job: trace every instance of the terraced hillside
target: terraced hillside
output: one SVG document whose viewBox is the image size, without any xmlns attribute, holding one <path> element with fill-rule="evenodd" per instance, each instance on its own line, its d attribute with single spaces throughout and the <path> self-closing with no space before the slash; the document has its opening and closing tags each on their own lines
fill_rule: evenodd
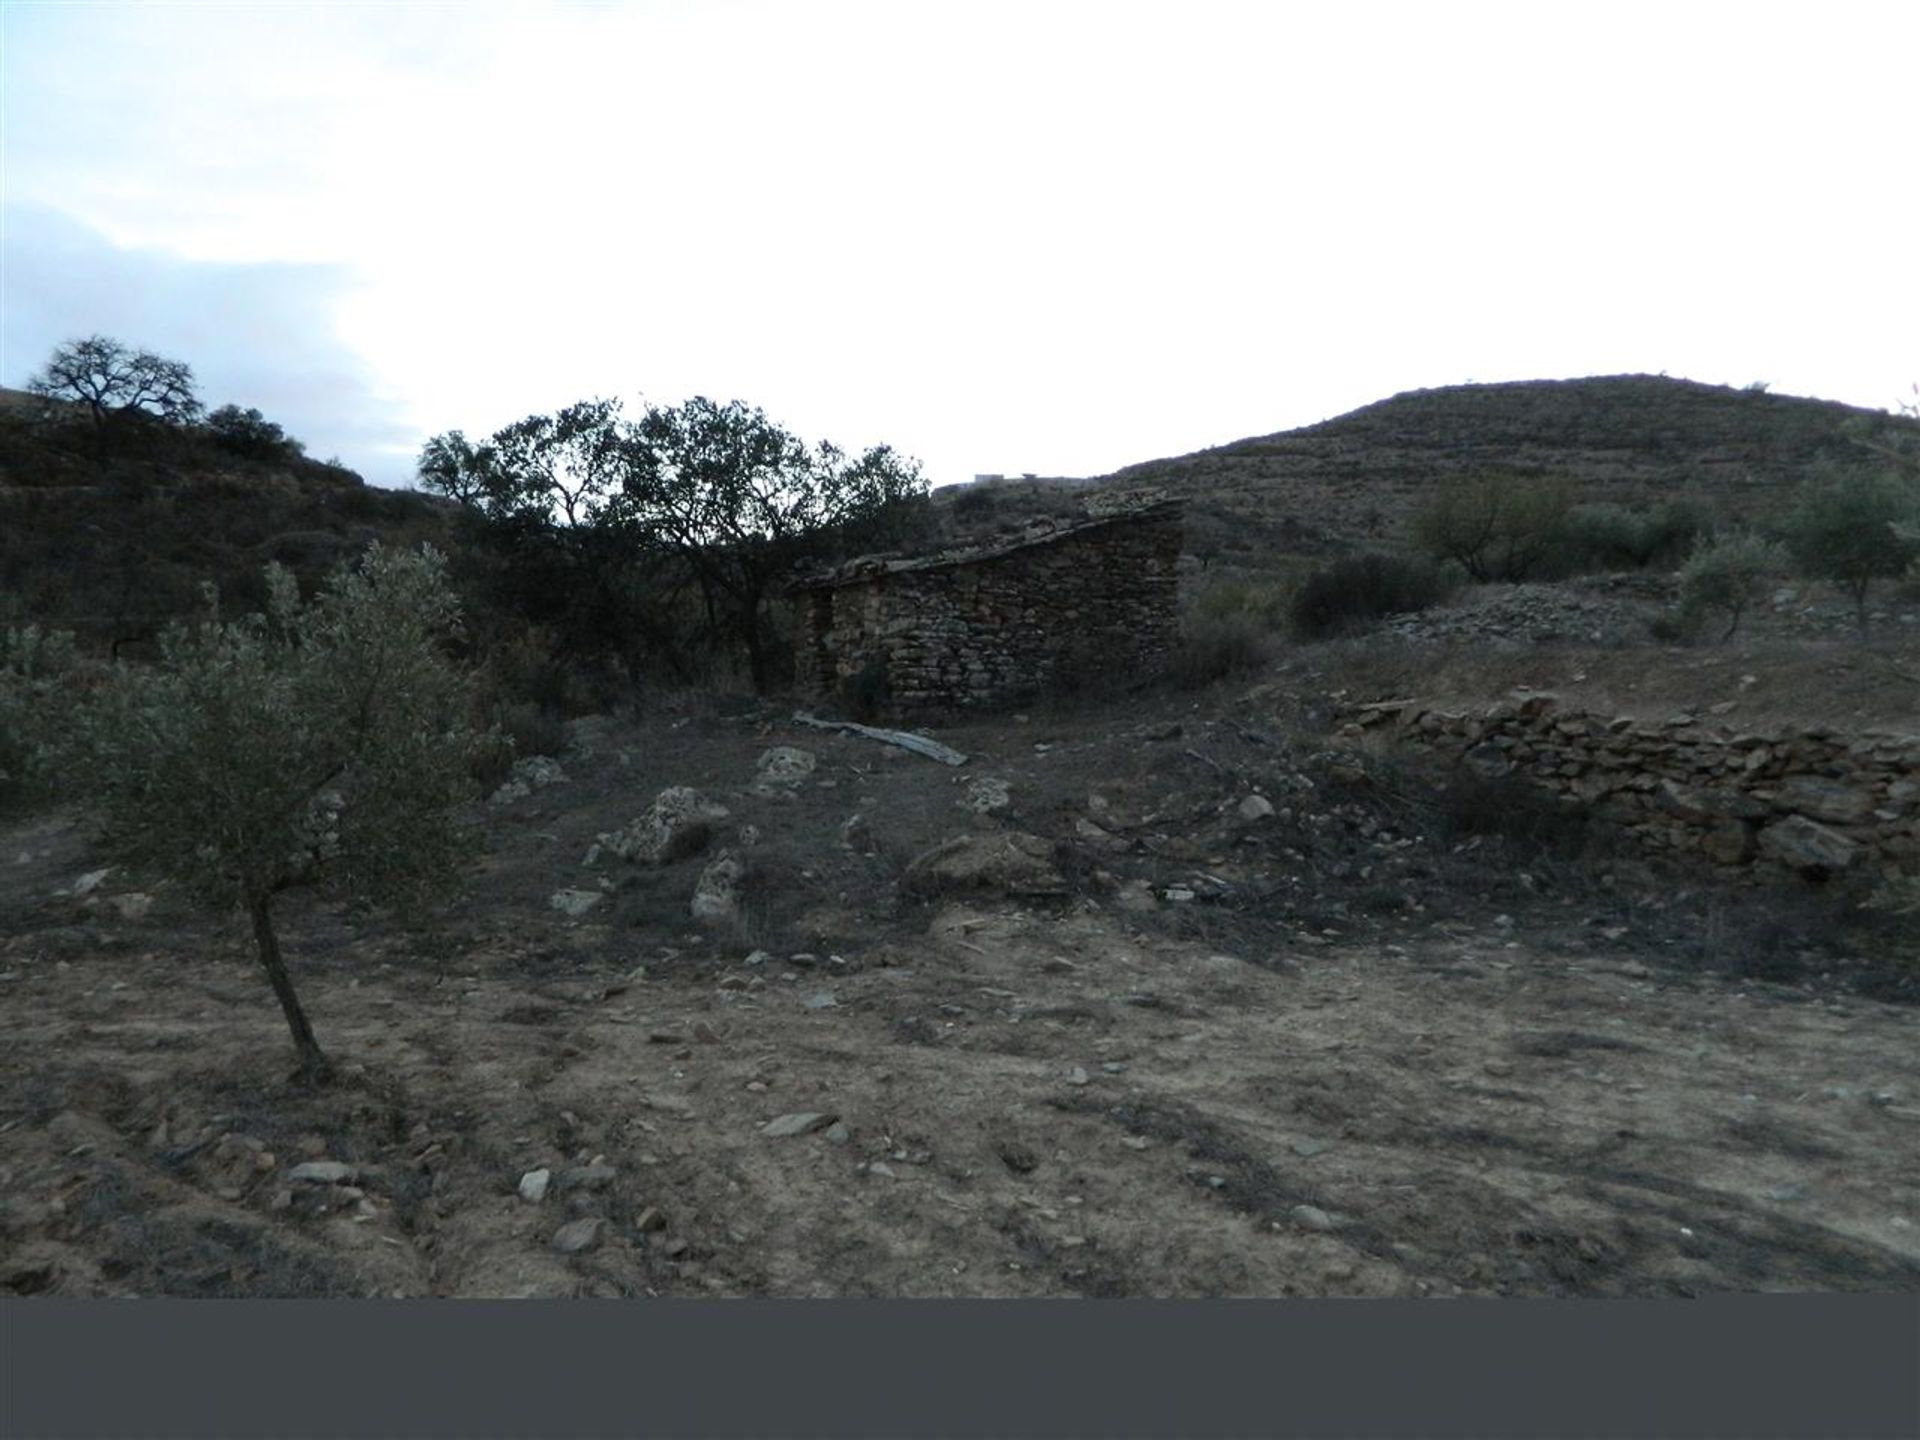
<svg viewBox="0 0 1920 1440">
<path fill-rule="evenodd" d="M 1229 550 L 1276 545 L 1297 553 L 1397 538 L 1408 514 L 1446 476 L 1491 469 L 1570 480 L 1583 500 L 1638 505 L 1690 489 L 1732 517 L 1759 517 L 1780 506 L 1816 461 L 1859 456 L 1858 435 L 1903 430 L 1920 437 L 1920 422 L 1838 403 L 1642 374 L 1584 379 L 1456 386 L 1407 392 L 1323 423 L 1124 468 L 1103 483 L 1165 486 L 1189 495 L 1202 530 L 1233 538 Z"/>
</svg>

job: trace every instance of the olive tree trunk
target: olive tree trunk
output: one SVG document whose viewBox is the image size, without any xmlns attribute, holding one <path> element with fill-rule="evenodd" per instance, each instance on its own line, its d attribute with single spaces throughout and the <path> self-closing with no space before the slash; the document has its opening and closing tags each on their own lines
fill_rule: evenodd
<svg viewBox="0 0 1920 1440">
<path fill-rule="evenodd" d="M 310 1083 L 322 1083 L 331 1076 L 331 1063 L 319 1046 L 284 965 L 270 913 L 270 895 L 249 893 L 246 901 L 260 961 L 283 1011 L 299 1056 L 301 1078 Z"/>
</svg>

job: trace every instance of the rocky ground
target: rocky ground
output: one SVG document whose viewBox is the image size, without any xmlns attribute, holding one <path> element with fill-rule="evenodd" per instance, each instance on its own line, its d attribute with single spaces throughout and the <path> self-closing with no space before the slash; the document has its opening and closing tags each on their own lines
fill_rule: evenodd
<svg viewBox="0 0 1920 1440">
<path fill-rule="evenodd" d="M 526 767 L 482 813 L 489 849 L 463 897 L 401 923 L 307 898 L 286 906 L 283 938 L 317 1030 L 345 1073 L 331 1089 L 298 1090 L 282 1022 L 239 933 L 103 860 L 62 816 L 13 822 L 0 843 L 0 1288 L 10 1293 L 185 1295 L 1629 1295 L 1911 1289 L 1920 1279 L 1920 1051 L 1913 1045 L 1917 969 L 1900 933 L 1813 892 L 1733 900 L 1703 875 L 1651 868 L 1593 828 L 1484 789 L 1442 789 L 1389 756 L 1343 749 L 1257 694 L 942 727 L 936 737 L 969 756 L 958 768 L 752 706 L 699 705 L 578 726 L 568 754 Z"/>
<path fill-rule="evenodd" d="M 1473 586 L 1438 608 L 1390 618 L 1382 628 L 1393 637 L 1410 642 L 1464 644 L 1495 650 L 1559 644 L 1604 647 L 1652 645 L 1656 621 L 1677 613 L 1678 587 L 1672 575 L 1626 573 L 1589 577 L 1566 583 Z M 1748 638 L 1789 638 L 1796 641 L 1855 638 L 1859 623 L 1853 606 L 1808 586 L 1782 585 L 1740 623 Z M 1877 598 L 1868 611 L 1869 635 L 1878 632 L 1900 644 L 1920 641 L 1920 603 L 1888 595 Z M 1706 636 L 1716 636 L 1726 628 L 1725 616 L 1702 619 L 1699 628 Z"/>
</svg>

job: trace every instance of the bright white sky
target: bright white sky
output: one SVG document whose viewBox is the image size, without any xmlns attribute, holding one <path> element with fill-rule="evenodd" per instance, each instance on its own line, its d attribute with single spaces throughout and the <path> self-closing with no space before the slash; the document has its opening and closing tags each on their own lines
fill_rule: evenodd
<svg viewBox="0 0 1920 1440">
<path fill-rule="evenodd" d="M 0 199 L 5 207 L 0 383 L 20 385 L 61 339 L 99 331 L 192 363 L 208 402 L 252 405 L 380 483 L 406 483 L 421 441 L 453 427 L 476 433 L 592 395 L 743 398 L 809 439 L 889 444 L 922 458 L 936 484 L 994 471 L 1084 474 L 1321 420 L 1409 387 L 1643 370 L 1888 407 L 1920 376 L 1920 4 L 1621 3 L 917 3 L 347 4 L 0 3 Z"/>
</svg>

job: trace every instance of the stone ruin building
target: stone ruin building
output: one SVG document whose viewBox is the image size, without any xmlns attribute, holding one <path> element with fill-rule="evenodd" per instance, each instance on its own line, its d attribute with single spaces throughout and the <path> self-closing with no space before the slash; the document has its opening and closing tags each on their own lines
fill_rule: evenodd
<svg viewBox="0 0 1920 1440">
<path fill-rule="evenodd" d="M 1047 688 L 1150 676 L 1164 666 L 1178 637 L 1177 586 L 1183 535 L 1179 502 L 1151 497 L 992 543 L 920 557 L 864 557 L 789 587 L 796 606 L 796 679 L 803 693 L 830 697 L 849 684 L 899 713 L 956 711 L 1016 704 Z"/>
</svg>

